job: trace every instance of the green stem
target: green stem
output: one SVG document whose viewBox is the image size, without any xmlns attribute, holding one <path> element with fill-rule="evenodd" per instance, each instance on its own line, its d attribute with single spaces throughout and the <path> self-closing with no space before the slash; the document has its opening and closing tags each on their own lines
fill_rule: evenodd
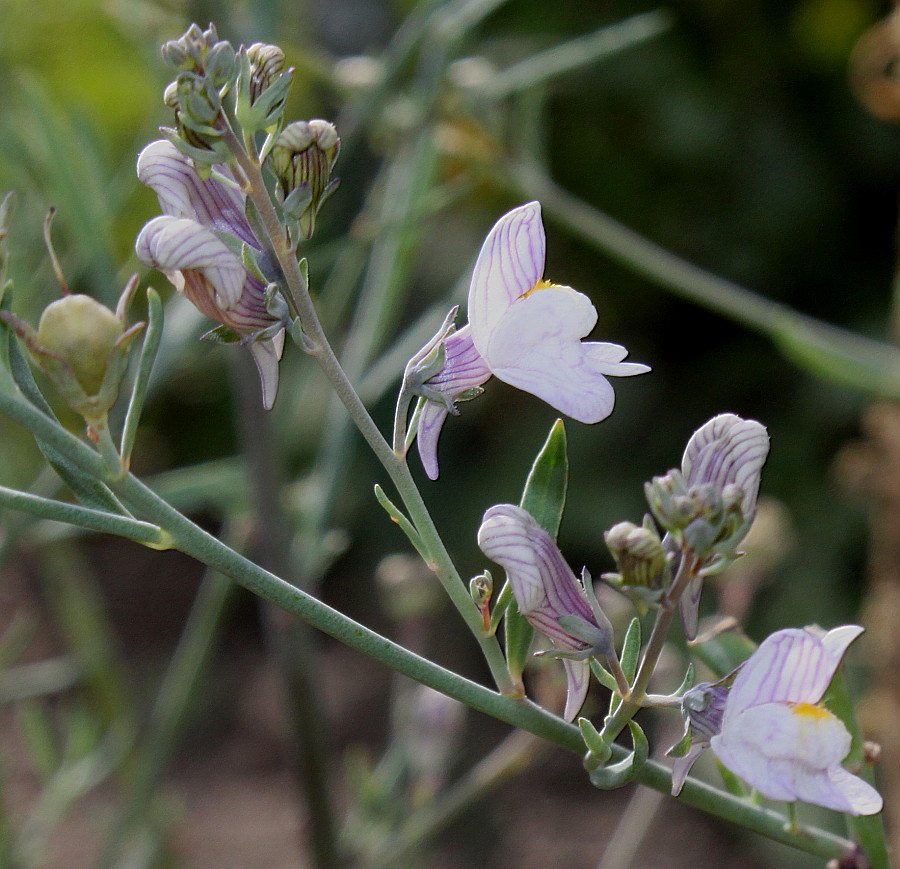
<svg viewBox="0 0 900 869">
<path fill-rule="evenodd" d="M 484 636 L 482 617 L 457 571 L 410 472 L 404 458 L 397 456 L 372 419 L 336 356 L 322 328 L 296 257 L 287 243 L 285 235 L 267 191 L 261 169 L 243 149 L 234 134 L 225 135 L 248 185 L 247 194 L 253 203 L 286 282 L 286 296 L 291 312 L 295 312 L 313 346 L 307 351 L 316 361 L 372 451 L 388 473 L 431 556 L 429 567 L 435 572 L 452 601 L 479 643 L 497 686 L 505 693 L 515 693 L 497 638 Z"/>
<path fill-rule="evenodd" d="M 316 628 L 381 663 L 475 709 L 575 753 L 583 753 L 584 745 L 579 729 L 527 700 L 516 700 L 471 681 L 413 653 L 347 617 L 247 560 L 194 524 L 130 474 L 112 485 L 120 496 L 170 534 L 179 549 L 237 581 L 243 587 L 304 620 Z M 854 844 L 825 830 L 803 826 L 796 836 L 784 830 L 785 816 L 724 793 L 710 785 L 688 778 L 679 797 L 682 802 L 786 844 L 825 859 L 839 858 L 851 852 Z M 61 452 L 79 469 L 101 477 L 105 469 L 98 454 L 18 395 L 0 392 L 0 411 Z M 671 791 L 671 771 L 650 760 L 636 772 L 635 781 L 663 792 Z M 612 745 L 613 761 L 622 760 L 628 753 L 622 746 Z"/>
<path fill-rule="evenodd" d="M 151 524 L 66 502 L 62 502 L 0 486 L 0 506 L 21 511 L 48 519 L 66 523 L 91 530 L 119 535 L 156 548 L 166 548 L 165 536 L 158 527 Z"/>
</svg>

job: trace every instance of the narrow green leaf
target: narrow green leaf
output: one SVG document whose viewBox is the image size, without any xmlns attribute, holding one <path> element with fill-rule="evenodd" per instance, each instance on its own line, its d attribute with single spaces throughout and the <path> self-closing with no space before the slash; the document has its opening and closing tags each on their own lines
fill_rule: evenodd
<svg viewBox="0 0 900 869">
<path fill-rule="evenodd" d="M 120 453 L 124 470 L 128 468 L 135 440 L 162 334 L 163 324 L 163 307 L 159 294 L 152 288 L 147 288 L 148 314 L 148 326 L 144 336 L 140 357 L 122 433 Z"/>
<path fill-rule="evenodd" d="M 590 664 L 591 672 L 603 686 L 611 691 L 615 692 L 619 690 L 614 677 L 595 659 L 591 659 Z"/>
<path fill-rule="evenodd" d="M 376 484 L 374 488 L 375 495 L 378 502 L 388 514 L 392 520 L 401 528 L 426 564 L 430 564 L 432 560 L 424 543 L 412 523 L 388 497 L 380 485 Z"/>
<path fill-rule="evenodd" d="M 556 539 L 561 521 L 567 489 L 568 473 L 567 447 L 565 429 L 562 420 L 556 420 L 544 445 L 536 458 L 528 477 L 520 506 L 528 511 L 538 523 L 552 538 Z"/>
<path fill-rule="evenodd" d="M 635 617 L 632 620 L 626 633 L 620 657 L 620 662 L 622 669 L 629 684 L 633 683 L 637 670 L 641 645 L 641 629 L 639 619 Z M 622 701 L 616 690 L 610 699 L 610 715 L 615 714 Z"/>
<path fill-rule="evenodd" d="M 561 520 L 567 487 L 568 467 L 565 429 L 562 420 L 556 420 L 530 471 L 520 503 L 521 507 L 527 510 L 552 538 L 556 538 Z M 528 657 L 533 637 L 533 628 L 520 613 L 515 600 L 511 599 L 506 611 L 504 625 L 505 652 L 510 674 L 516 682 L 520 680 Z"/>
<path fill-rule="evenodd" d="M 634 748 L 625 758 L 617 763 L 598 768 L 590 773 L 591 783 L 596 787 L 602 789 L 612 789 L 620 787 L 631 781 L 636 773 L 647 761 L 649 754 L 649 745 L 647 739 L 639 725 L 632 720 L 628 722 Z"/>
</svg>

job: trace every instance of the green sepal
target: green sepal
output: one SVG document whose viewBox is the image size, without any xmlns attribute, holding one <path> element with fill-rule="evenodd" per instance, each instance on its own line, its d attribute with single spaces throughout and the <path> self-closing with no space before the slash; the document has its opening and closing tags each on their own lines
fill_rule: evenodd
<svg viewBox="0 0 900 869">
<path fill-rule="evenodd" d="M 555 540 L 561 520 L 567 488 L 568 468 L 565 429 L 561 420 L 557 420 L 537 457 L 530 471 L 520 503 L 521 507 L 528 511 L 545 531 Z M 533 637 L 533 628 L 519 612 L 514 598 L 509 604 L 505 616 L 504 629 L 506 657 L 510 674 L 514 680 L 520 679 L 527 659 Z"/>
<path fill-rule="evenodd" d="M 614 764 L 598 768 L 590 772 L 590 782 L 599 789 L 612 789 L 620 787 L 631 781 L 636 773 L 647 761 L 649 754 L 649 744 L 640 726 L 632 720 L 628 724 L 633 744 L 633 750 L 622 760 Z"/>
<path fill-rule="evenodd" d="M 683 696 L 692 686 L 694 682 L 695 670 L 693 663 L 689 663 L 684 677 L 681 684 L 674 693 L 675 696 Z"/>
<path fill-rule="evenodd" d="M 619 688 L 612 674 L 607 671 L 597 659 L 590 660 L 590 668 L 592 673 L 602 685 L 611 691 L 618 692 Z"/>
<path fill-rule="evenodd" d="M 508 671 L 515 684 L 521 682 L 523 671 L 528 658 L 533 638 L 534 631 L 531 625 L 519 611 L 517 602 L 513 596 L 509 601 L 504 618 L 504 645 Z"/>
<path fill-rule="evenodd" d="M 641 644 L 641 630 L 639 618 L 633 618 L 626 633 L 620 657 L 620 662 L 622 669 L 629 684 L 633 683 L 637 670 Z M 622 701 L 620 696 L 615 691 L 610 700 L 610 715 L 614 715 Z"/>
<path fill-rule="evenodd" d="M 199 340 L 203 340 L 217 343 L 230 344 L 242 342 L 242 337 L 229 327 L 224 325 L 221 325 L 203 334 Z"/>
<path fill-rule="evenodd" d="M 269 283 L 268 279 L 261 270 L 257 258 L 257 252 L 243 241 L 240 250 L 240 257 L 245 270 L 265 285 Z"/>
<path fill-rule="evenodd" d="M 231 158 L 230 153 L 222 141 L 215 141 L 212 149 L 199 148 L 188 143 L 175 128 L 159 127 L 160 133 L 180 151 L 192 160 L 200 178 L 208 177 L 212 165 L 220 163 L 228 163 Z"/>
<path fill-rule="evenodd" d="M 612 751 L 611 746 L 603 738 L 591 721 L 584 717 L 579 717 L 577 723 L 587 750 L 584 760 L 585 767 L 590 772 L 599 768 L 611 757 Z"/>
</svg>

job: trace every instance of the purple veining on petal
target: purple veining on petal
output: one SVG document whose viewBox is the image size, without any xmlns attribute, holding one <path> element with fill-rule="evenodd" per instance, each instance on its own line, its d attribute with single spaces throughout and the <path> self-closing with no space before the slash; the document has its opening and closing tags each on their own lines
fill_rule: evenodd
<svg viewBox="0 0 900 869">
<path fill-rule="evenodd" d="M 746 513 L 751 514 L 755 507 L 762 468 L 768 455 L 769 441 L 765 427 L 753 420 L 744 420 L 733 414 L 720 414 L 705 424 L 689 440 L 682 462 L 682 470 L 689 487 L 707 483 L 722 487 L 729 484 L 736 484 L 744 491 L 743 508 Z"/>
<path fill-rule="evenodd" d="M 420 414 L 416 437 L 418 450 L 423 467 L 429 479 L 436 480 L 439 475 L 439 468 L 437 456 L 437 447 L 442 427 L 449 413 L 446 407 L 435 402 L 426 402 Z"/>
<path fill-rule="evenodd" d="M 253 234 L 244 214 L 245 198 L 241 193 L 212 178 L 201 179 L 189 158 L 168 141 L 160 140 L 148 145 L 138 157 L 137 169 L 139 180 L 156 192 L 164 212 L 174 216 L 191 218 L 209 228 L 233 234 L 256 249 L 260 249 L 260 245 Z M 219 164 L 215 168 L 225 177 L 231 177 L 230 169 Z"/>
<path fill-rule="evenodd" d="M 769 636 L 741 668 L 728 695 L 720 732 L 710 737 L 711 746 L 723 764 L 769 798 L 788 801 L 802 800 L 851 814 L 872 814 L 882 810 L 881 796 L 869 785 L 840 766 L 852 740 L 844 724 L 827 710 L 815 708 L 836 670 L 848 645 L 863 631 L 859 626 L 843 626 L 824 634 L 818 629 L 786 629 Z"/>
<path fill-rule="evenodd" d="M 468 298 L 468 313 L 475 344 L 483 356 L 487 351 L 491 332 L 504 311 L 521 295 L 531 289 L 542 277 L 545 255 L 545 238 L 540 216 L 540 203 L 531 202 L 509 212 L 499 219 L 486 238 L 475 265 Z"/>
<path fill-rule="evenodd" d="M 426 382 L 427 386 L 444 394 L 450 401 L 454 401 L 464 391 L 481 386 L 491 375 L 491 371 L 477 350 L 472 340 L 470 327 L 468 325 L 448 336 L 444 341 L 445 362 L 441 371 Z"/>
<path fill-rule="evenodd" d="M 558 623 L 558 617 L 565 615 L 576 616 L 593 625 L 597 623 L 580 585 L 555 543 L 525 509 L 511 505 L 496 505 L 485 513 L 478 539 L 479 545 L 485 554 L 504 568 L 511 584 L 520 611 L 534 627 L 563 649 L 580 650 L 589 648 L 588 643 L 566 632 Z"/>
<path fill-rule="evenodd" d="M 242 263 L 211 231 L 190 219 L 161 216 L 150 221 L 141 231 L 136 242 L 136 252 L 139 259 L 147 265 L 168 272 L 199 269 L 216 290 L 218 307 L 225 307 L 235 304 L 239 300 L 246 276 Z"/>
</svg>

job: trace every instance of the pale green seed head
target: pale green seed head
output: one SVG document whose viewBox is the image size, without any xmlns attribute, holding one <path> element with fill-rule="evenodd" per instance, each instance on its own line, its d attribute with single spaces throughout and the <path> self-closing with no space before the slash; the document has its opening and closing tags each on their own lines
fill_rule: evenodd
<svg viewBox="0 0 900 869">
<path fill-rule="evenodd" d="M 111 352 L 123 331 L 123 325 L 113 312 L 91 297 L 79 294 L 66 296 L 50 304 L 42 313 L 37 334 L 37 342 L 42 348 L 59 356 L 70 365 L 77 381 L 87 396 L 95 396 L 100 390 Z"/>
</svg>

